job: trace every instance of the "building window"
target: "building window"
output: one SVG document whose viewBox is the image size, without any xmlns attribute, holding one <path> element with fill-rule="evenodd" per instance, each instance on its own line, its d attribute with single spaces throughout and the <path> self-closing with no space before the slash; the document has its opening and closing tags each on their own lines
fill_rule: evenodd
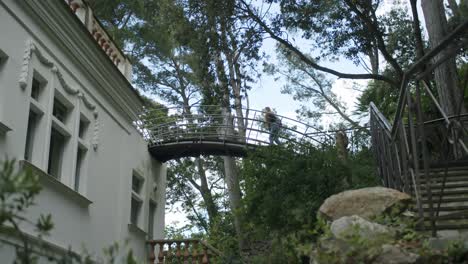
<svg viewBox="0 0 468 264">
<path fill-rule="evenodd" d="M 55 117 L 60 121 L 65 124 L 66 121 L 69 113 L 70 112 L 68 108 L 62 102 L 56 98 L 54 98 L 53 112 L 53 116 Z"/>
<path fill-rule="evenodd" d="M 139 225 L 140 217 L 142 209 L 143 200 L 141 195 L 141 191 L 144 183 L 144 178 L 139 174 L 135 171 L 134 170 L 132 177 L 132 187 L 131 202 L 130 219 L 130 223 L 136 226 L 138 226 Z"/>
<path fill-rule="evenodd" d="M 32 81 L 31 89 L 31 93 L 30 95 L 35 101 L 39 102 L 43 93 L 45 87 L 47 83 L 47 82 L 38 72 L 34 71 Z"/>
<path fill-rule="evenodd" d="M 132 197 L 131 202 L 131 208 L 130 223 L 136 226 L 138 226 L 140 212 L 141 210 L 141 204 L 143 203 L 134 197 Z"/>
<path fill-rule="evenodd" d="M 78 148 L 77 154 L 77 158 L 75 174 L 74 186 L 74 190 L 78 192 L 80 191 L 80 181 L 82 178 L 82 176 L 84 168 L 83 163 L 84 165 L 84 161 L 86 154 L 86 150 L 81 148 Z"/>
<path fill-rule="evenodd" d="M 67 139 L 67 137 L 63 135 L 57 130 L 53 126 L 51 132 L 49 153 L 48 166 L 48 174 L 60 180 L 62 168 L 63 157 L 65 146 Z"/>
<path fill-rule="evenodd" d="M 79 128 L 79 138 L 82 139 L 86 139 L 86 137 L 88 129 L 90 122 L 86 119 L 84 117 L 80 117 Z"/>
<path fill-rule="evenodd" d="M 35 78 L 33 78 L 32 82 L 31 97 L 37 101 L 38 101 L 40 92 L 41 86 L 40 82 Z"/>
<path fill-rule="evenodd" d="M 148 235 L 149 239 L 152 239 L 154 236 L 154 225 L 156 210 L 157 207 L 155 202 L 154 201 L 150 201 L 149 206 L 149 211 L 148 228 Z"/>
<path fill-rule="evenodd" d="M 27 129 L 26 140 L 25 148 L 24 159 L 29 161 L 31 162 L 32 160 L 34 148 L 34 143 L 36 136 L 37 129 L 39 121 L 39 116 L 36 112 L 30 111 L 28 119 Z"/>
<path fill-rule="evenodd" d="M 143 183 L 143 179 L 138 176 L 134 174 L 132 177 L 132 191 L 136 193 L 136 194 L 140 194 L 141 188 Z"/>
</svg>

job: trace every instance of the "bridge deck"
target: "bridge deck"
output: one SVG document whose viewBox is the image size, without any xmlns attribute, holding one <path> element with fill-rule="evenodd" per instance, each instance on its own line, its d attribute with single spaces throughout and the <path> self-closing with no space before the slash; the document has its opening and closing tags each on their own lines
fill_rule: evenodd
<svg viewBox="0 0 468 264">
<path fill-rule="evenodd" d="M 180 140 L 165 141 L 163 144 L 153 144 L 149 145 L 149 150 L 153 157 L 161 162 L 165 162 L 169 160 L 185 157 L 196 157 L 202 155 L 225 155 L 237 157 L 242 157 L 246 156 L 247 152 L 259 146 L 235 141 L 212 139 L 207 139 L 201 140 L 198 138 L 189 139 L 185 138 Z"/>
</svg>

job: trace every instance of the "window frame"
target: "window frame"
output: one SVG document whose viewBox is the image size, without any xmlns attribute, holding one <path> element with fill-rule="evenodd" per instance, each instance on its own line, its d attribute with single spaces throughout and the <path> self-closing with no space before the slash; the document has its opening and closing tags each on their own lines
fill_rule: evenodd
<svg viewBox="0 0 468 264">
<path fill-rule="evenodd" d="M 37 147 L 35 147 L 37 141 L 39 124 L 42 118 L 42 114 L 38 113 L 32 109 L 30 109 L 29 112 L 28 116 L 28 120 L 26 130 L 26 135 L 25 148 L 23 158 L 28 161 L 32 163 L 34 158 L 35 148 L 37 152 Z M 31 116 L 34 115 L 34 122 L 33 127 L 29 127 L 31 126 Z"/>
<path fill-rule="evenodd" d="M 149 200 L 148 211 L 148 228 L 147 232 L 148 236 L 149 239 L 153 239 L 154 237 L 156 215 L 158 206 L 158 203 L 152 199 Z M 152 209 L 152 208 L 154 208 L 153 212 Z"/>
<path fill-rule="evenodd" d="M 145 189 L 145 179 L 142 172 L 141 172 L 136 169 L 132 170 L 131 184 L 130 207 L 130 224 L 135 226 L 139 228 L 139 230 L 142 225 L 142 221 L 144 214 L 144 194 L 143 190 Z M 136 190 L 134 189 L 133 182 L 135 179 L 139 184 L 139 188 Z M 136 219 L 133 219 L 134 214 L 134 210 L 136 210 Z M 134 204 L 137 205 L 137 208 L 134 207 Z"/>
<path fill-rule="evenodd" d="M 52 125 L 50 132 L 49 150 L 47 168 L 47 174 L 61 181 L 64 168 L 63 166 L 64 160 L 64 153 L 66 148 L 69 143 L 70 137 L 58 129 Z M 54 143 L 53 138 L 54 136 L 61 137 L 61 141 Z M 52 173 L 51 169 L 58 170 L 53 172 Z M 61 144 L 57 147 L 57 143 Z M 56 156 L 55 160 L 52 156 Z M 56 153 L 57 150 L 60 153 Z M 55 163 L 59 163 L 54 166 Z"/>
</svg>

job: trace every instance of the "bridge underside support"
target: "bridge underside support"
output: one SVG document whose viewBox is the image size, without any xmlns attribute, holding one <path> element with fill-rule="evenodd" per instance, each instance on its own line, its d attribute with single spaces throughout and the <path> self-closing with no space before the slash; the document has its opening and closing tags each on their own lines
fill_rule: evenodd
<svg viewBox="0 0 468 264">
<path fill-rule="evenodd" d="M 196 157 L 202 155 L 227 155 L 237 157 L 242 157 L 246 156 L 248 151 L 253 149 L 258 146 L 232 141 L 205 141 L 184 139 L 180 141 L 166 142 L 163 144 L 153 144 L 149 146 L 149 150 L 152 156 L 159 161 L 164 162 L 173 159 L 184 157 Z"/>
</svg>

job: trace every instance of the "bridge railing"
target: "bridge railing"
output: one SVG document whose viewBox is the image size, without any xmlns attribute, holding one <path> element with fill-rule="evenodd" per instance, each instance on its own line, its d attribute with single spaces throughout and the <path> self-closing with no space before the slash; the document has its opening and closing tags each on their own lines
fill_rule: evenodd
<svg viewBox="0 0 468 264">
<path fill-rule="evenodd" d="M 172 107 L 156 109 L 149 109 L 141 116 L 138 127 L 148 141 L 153 145 L 163 144 L 168 142 L 181 141 L 223 141 L 249 145 L 266 145 L 270 144 L 269 139 L 271 133 L 267 128 L 267 124 L 265 120 L 263 111 L 243 108 L 241 114 L 236 113 L 236 109 L 232 108 L 230 115 L 223 114 L 219 106 L 215 106 L 200 105 L 198 106 L 192 106 L 189 113 L 186 109 L 179 107 Z M 332 139 L 329 135 L 325 133 L 318 135 L 310 132 L 314 132 L 321 131 L 308 124 L 285 116 L 276 115 L 281 124 L 279 131 L 274 135 L 282 141 L 290 141 L 300 144 L 306 142 L 312 142 L 316 144 L 323 144 Z"/>
</svg>

